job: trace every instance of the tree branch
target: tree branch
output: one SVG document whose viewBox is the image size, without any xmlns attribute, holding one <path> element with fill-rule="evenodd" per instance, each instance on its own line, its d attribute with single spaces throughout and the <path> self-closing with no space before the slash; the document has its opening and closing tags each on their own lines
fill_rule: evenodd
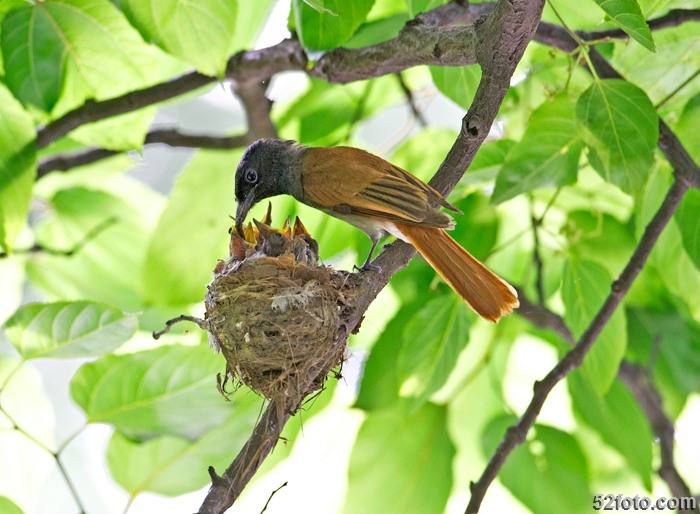
<svg viewBox="0 0 700 514">
<path fill-rule="evenodd" d="M 657 472 L 662 479 L 666 482 L 673 495 L 677 497 L 691 497 L 690 489 L 678 472 L 674 462 L 674 427 L 672 422 L 664 412 L 660 395 L 649 379 L 648 373 L 637 365 L 623 360 L 616 376 L 625 383 L 628 389 L 635 397 L 640 407 L 645 414 L 659 443 L 661 451 L 661 465 Z M 561 316 L 549 310 L 543 305 L 533 304 L 521 288 L 517 288 L 521 307 L 516 312 L 538 327 L 550 329 L 557 333 L 569 344 L 574 344 L 574 338 Z"/>
<path fill-rule="evenodd" d="M 482 78 L 471 108 L 463 119 L 462 130 L 445 160 L 430 183 L 441 193 L 446 196 L 461 178 L 477 150 L 487 135 L 510 83 L 513 72 L 537 26 L 544 4 L 543 0 L 499 0 L 492 15 L 475 29 L 478 41 L 475 47 L 475 53 L 482 68 Z M 274 446 L 288 417 L 287 412 L 294 409 L 293 405 L 282 406 L 271 403 L 247 444 L 223 476 L 213 481 L 212 487 L 200 510 L 200 514 L 222 514 L 236 499 L 264 458 Z M 373 263 L 380 268 L 378 272 L 351 274 L 348 279 L 354 282 L 355 290 L 364 291 L 354 299 L 351 310 L 341 316 L 345 322 L 339 333 L 338 344 L 345 345 L 349 334 L 358 326 L 366 310 L 394 273 L 404 268 L 415 254 L 415 249 L 411 245 L 398 241 L 384 247 Z M 469 31 L 465 31 L 464 37 L 470 38 Z"/>
<path fill-rule="evenodd" d="M 195 71 L 164 83 L 128 93 L 119 97 L 101 101 L 88 100 L 86 103 L 45 126 L 37 132 L 36 145 L 40 150 L 81 125 L 136 110 L 189 92 L 216 81 L 216 77 L 205 76 Z M 299 43 L 291 40 L 285 40 L 278 44 L 261 50 L 239 52 L 229 59 L 225 76 L 241 84 L 264 82 L 276 73 L 291 70 L 304 70 L 306 66 L 306 57 Z"/>
<path fill-rule="evenodd" d="M 512 451 L 525 441 L 528 431 L 534 424 L 548 395 L 557 383 L 579 366 L 602 330 L 626 294 L 642 268 L 662 231 L 671 219 L 688 188 L 687 182 L 677 178 L 672 184 L 661 206 L 645 230 L 644 234 L 619 278 L 613 282 L 611 291 L 600 309 L 573 349 L 567 353 L 543 380 L 535 383 L 533 398 L 518 422 L 510 428 L 494 453 L 479 480 L 471 485 L 472 496 L 466 510 L 466 514 L 476 514 L 488 488 L 498 474 L 501 468 Z"/>
</svg>

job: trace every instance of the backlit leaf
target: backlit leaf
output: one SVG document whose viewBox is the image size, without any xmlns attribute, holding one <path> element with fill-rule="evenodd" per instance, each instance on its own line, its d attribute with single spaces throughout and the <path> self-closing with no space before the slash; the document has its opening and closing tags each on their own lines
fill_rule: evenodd
<svg viewBox="0 0 700 514">
<path fill-rule="evenodd" d="M 145 2 L 137 0 L 124 0 L 122 5 L 125 12 L 146 39 L 155 42 L 169 53 L 192 64 L 202 73 L 209 75 L 220 75 L 224 72 L 236 26 L 237 0 L 201 0 L 194 2 L 183 0 L 164 0 Z"/>
<path fill-rule="evenodd" d="M 605 442 L 617 450 L 628 462 L 631 467 L 641 478 L 647 490 L 651 491 L 652 442 L 654 438 L 648 421 L 634 398 L 621 382 L 616 378 L 606 395 L 600 396 L 590 382 L 578 371 L 574 371 L 567 377 L 567 381 L 575 413 L 600 434 Z"/>
<path fill-rule="evenodd" d="M 588 327 L 602 305 L 610 290 L 612 278 L 606 269 L 593 262 L 571 258 L 566 262 L 563 274 L 562 299 L 566 308 L 565 321 L 576 338 L 580 337 Z M 624 312 L 618 309 L 606 324 L 593 346 L 584 359 L 582 366 L 582 371 L 588 382 L 598 395 L 604 395 L 613 383 L 626 348 L 626 328 Z"/>
<path fill-rule="evenodd" d="M 94 362 L 83 365 L 74 376 L 71 382 L 71 397 L 85 412 L 90 423 L 109 423 L 132 439 L 141 439 L 163 434 L 178 435 L 193 439 L 223 422 L 231 412 L 232 405 L 226 402 L 216 387 L 216 374 L 223 371 L 225 366 L 222 358 L 213 354 L 205 345 L 189 346 L 173 345 L 131 354 L 105 356 Z"/>
<path fill-rule="evenodd" d="M 169 496 L 175 496 L 200 489 L 212 481 L 206 469 L 212 465 L 217 471 L 225 469 L 247 440 L 251 433 L 260 410 L 261 398 L 251 394 L 239 401 L 246 392 L 241 390 L 242 395 L 236 395 L 235 406 L 232 413 L 224 422 L 205 433 L 194 442 L 179 436 L 165 435 L 143 442 L 133 441 L 118 431 L 112 435 L 107 448 L 107 463 L 114 479 L 132 495 L 145 491 L 150 491 Z"/>
<path fill-rule="evenodd" d="M 399 407 L 372 412 L 363 423 L 352 451 L 348 473 L 348 491 L 344 510 L 344 514 L 439 514 L 443 512 L 452 484 L 452 461 L 455 451 L 446 429 L 447 408 L 427 403 L 413 415 L 408 415 Z"/>
<path fill-rule="evenodd" d="M 310 50 L 329 50 L 339 46 L 351 37 L 363 22 L 372 7 L 374 0 L 314 0 L 317 6 L 323 5 L 322 11 L 310 6 L 305 0 L 292 0 L 292 10 L 297 31 L 303 45 Z"/>
<path fill-rule="evenodd" d="M 15 240 L 21 228 L 25 224 L 31 193 L 32 184 L 36 174 L 36 159 L 34 143 L 35 133 L 33 121 L 17 101 L 4 86 L 0 83 L 0 241 L 0 246 L 7 251 L 11 250 Z"/>
<path fill-rule="evenodd" d="M 433 81 L 438 90 L 458 105 L 466 110 L 470 108 L 473 99 L 481 78 L 481 70 L 476 64 L 471 66 L 451 67 L 442 66 L 442 67 L 431 66 L 430 70 Z"/>
<path fill-rule="evenodd" d="M 444 384 L 455 365 L 460 352 L 468 344 L 469 332 L 469 310 L 465 303 L 459 296 L 450 294 L 432 300 L 416 313 L 404 329 L 403 342 L 398 359 L 398 373 L 401 395 L 414 397 L 413 407 L 417 408 L 425 402 L 431 394 L 438 390 Z"/>
<path fill-rule="evenodd" d="M 588 477 L 589 472 L 586 460 L 575 438 L 567 433 L 552 427 L 541 425 L 535 425 L 532 435 L 525 443 L 514 450 L 503 466 L 499 474 L 499 479 L 509 491 L 533 512 L 544 514 L 557 514 L 563 511 L 573 513 L 586 513 L 591 511 L 590 503 L 592 498 L 589 490 Z M 489 456 L 493 453 L 508 427 L 515 423 L 515 417 L 503 415 L 492 420 L 483 431 L 482 446 L 484 455 Z"/>
<path fill-rule="evenodd" d="M 509 152 L 498 176 L 492 198 L 493 203 L 499 203 L 525 192 L 544 187 L 558 187 L 576 182 L 579 158 L 582 146 L 578 132 L 575 114 L 576 100 L 568 94 L 556 95 L 552 101 L 546 102 L 531 115 L 526 131 L 522 138 Z"/>
<path fill-rule="evenodd" d="M 611 19 L 630 36 L 652 52 L 656 50 L 650 29 L 643 15 L 637 0 L 595 0 L 596 2 Z"/>
<path fill-rule="evenodd" d="M 614 79 L 594 82 L 579 98 L 576 111 L 578 119 L 581 125 L 583 138 L 589 149 L 588 159 L 592 166 L 604 179 L 615 184 L 629 194 L 636 196 L 644 186 L 653 162 L 653 154 L 658 138 L 658 119 L 654 107 L 645 93 L 636 86 L 623 80 Z"/>
<path fill-rule="evenodd" d="M 8 320 L 4 327 L 5 335 L 24 359 L 43 357 L 62 358 L 72 358 L 97 356 L 112 351 L 131 338 L 139 326 L 136 317 L 126 315 L 119 310 L 102 304 L 83 302 L 59 302 L 47 304 L 27 304 Z"/>
<path fill-rule="evenodd" d="M 681 233 L 683 245 L 688 255 L 698 270 L 700 270 L 700 191 L 691 188 L 686 192 L 680 205 L 675 214 L 675 217 Z"/>
<path fill-rule="evenodd" d="M 45 111 L 59 115 L 81 104 L 88 98 L 105 99 L 148 84 L 155 78 L 155 54 L 116 8 L 108 0 L 48 0 L 12 10 L 3 21 L 2 44 L 8 86 L 21 101 L 33 104 Z"/>
</svg>

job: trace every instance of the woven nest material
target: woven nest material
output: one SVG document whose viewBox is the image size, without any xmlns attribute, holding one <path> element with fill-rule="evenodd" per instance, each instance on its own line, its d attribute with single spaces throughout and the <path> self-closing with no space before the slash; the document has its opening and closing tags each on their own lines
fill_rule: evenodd
<svg viewBox="0 0 700 514">
<path fill-rule="evenodd" d="M 208 289 L 205 301 L 210 343 L 226 357 L 228 378 L 238 380 L 267 398 L 303 397 L 321 388 L 329 373 L 342 363 L 345 345 L 338 342 L 338 334 L 341 312 L 352 292 L 346 286 L 346 275 L 313 262 L 299 262 L 291 252 L 272 258 L 257 252 L 243 261 L 232 259 L 219 269 Z"/>
</svg>

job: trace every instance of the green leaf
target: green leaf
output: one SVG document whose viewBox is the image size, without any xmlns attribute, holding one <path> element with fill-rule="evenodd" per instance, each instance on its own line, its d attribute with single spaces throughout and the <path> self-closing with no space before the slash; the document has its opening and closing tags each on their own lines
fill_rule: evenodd
<svg viewBox="0 0 700 514">
<path fill-rule="evenodd" d="M 697 137 L 697 127 L 700 126 L 700 93 L 688 101 L 684 108 L 677 125 L 675 129 L 677 135 L 684 147 L 696 164 L 700 164 L 700 138 Z"/>
<path fill-rule="evenodd" d="M 650 29 L 643 15 L 637 0 L 595 0 L 596 2 L 611 19 L 630 36 L 650 51 L 654 52 L 656 50 Z"/>
<path fill-rule="evenodd" d="M 453 67 L 429 67 L 433 81 L 438 90 L 458 105 L 466 110 L 470 108 L 472 102 L 481 78 L 481 70 L 476 64 L 471 66 Z"/>
<path fill-rule="evenodd" d="M 563 274 L 562 299 L 566 308 L 565 320 L 575 337 L 579 338 L 588 327 L 602 305 L 611 288 L 612 278 L 605 268 L 593 262 L 571 258 L 566 262 Z M 626 322 L 623 310 L 617 310 L 606 324 L 593 346 L 584 359 L 582 367 L 583 373 L 598 395 L 604 395 L 613 383 L 626 348 Z"/>
<path fill-rule="evenodd" d="M 478 259 L 482 259 L 488 255 L 495 245 L 498 233 L 499 221 L 497 212 L 486 196 L 479 192 L 476 192 L 453 204 L 464 213 L 452 215 L 456 222 L 456 228 L 449 233 L 456 241 Z"/>
<path fill-rule="evenodd" d="M 402 338 L 405 326 L 419 309 L 425 305 L 426 294 L 435 275 L 431 267 L 423 261 L 413 259 L 407 268 L 398 272 L 392 277 L 391 286 L 403 300 L 403 304 L 392 320 L 387 324 L 373 347 L 364 367 L 360 389 L 355 407 L 369 411 L 391 407 L 399 400 L 399 383 L 397 367 L 397 359 L 403 342 Z"/>
<path fill-rule="evenodd" d="M 127 316 L 119 310 L 105 305 L 83 301 L 81 302 L 59 302 L 48 304 L 30 304 L 24 306 L 8 320 L 4 327 L 5 335 L 24 359 L 44 357 L 61 358 L 71 358 L 99 356 L 117 348 L 132 337 L 138 328 L 138 322 L 136 316 Z"/>
<path fill-rule="evenodd" d="M 33 142 L 36 134 L 32 120 L 17 101 L 4 86 L 0 84 L 0 149 L 0 246 L 7 251 L 12 251 L 12 246 L 22 227 L 25 223 L 31 195 L 31 190 L 36 174 L 36 154 Z"/>
<path fill-rule="evenodd" d="M 211 482 L 207 469 L 211 465 L 217 470 L 224 470 L 243 446 L 252 432 L 260 410 L 261 399 L 253 395 L 249 395 L 241 406 L 236 405 L 234 413 L 218 426 L 214 427 L 193 442 L 182 437 L 165 435 L 140 443 L 130 439 L 117 430 L 112 436 L 107 447 L 107 463 L 114 479 L 133 496 L 145 491 L 150 491 L 169 496 L 176 496 L 200 489 Z M 237 397 L 236 404 L 240 403 Z"/>
<path fill-rule="evenodd" d="M 422 12 L 428 11 L 447 3 L 447 0 L 407 0 L 409 16 L 413 18 Z"/>
<path fill-rule="evenodd" d="M 435 174 L 451 148 L 458 135 L 455 131 L 442 128 L 425 128 L 398 148 L 389 159 L 392 163 L 406 170 L 426 182 Z"/>
<path fill-rule="evenodd" d="M 447 432 L 447 408 L 428 403 L 412 416 L 406 415 L 400 407 L 372 412 L 363 423 L 352 451 L 348 473 L 348 491 L 343 512 L 347 514 L 361 513 L 366 514 L 438 514 L 443 512 L 452 484 L 452 460 L 455 454 L 455 450 Z"/>
<path fill-rule="evenodd" d="M 683 299 L 694 318 L 700 321 L 700 296 L 698 292 L 700 288 L 700 272 L 686 252 L 683 246 L 683 238 L 675 218 L 665 228 L 659 237 L 650 257 L 650 262 L 659 274 L 668 290 L 675 295 Z"/>
<path fill-rule="evenodd" d="M 146 40 L 154 41 L 167 52 L 195 66 L 198 71 L 207 75 L 220 75 L 224 73 L 236 27 L 236 18 L 237 4 L 236 0 L 201 0 L 194 2 L 183 0 L 160 0 L 156 2 L 145 2 L 137 0 L 124 0 L 122 4 L 124 11 Z"/>
<path fill-rule="evenodd" d="M 97 122 L 84 124 L 69 133 L 70 138 L 87 146 L 93 146 L 116 151 L 138 150 L 142 148 L 147 133 L 156 111 L 155 107 L 151 106 L 121 115 L 108 118 Z"/>
<path fill-rule="evenodd" d="M 497 178 L 492 199 L 493 203 L 499 203 L 523 193 L 539 188 L 564 186 L 576 182 L 579 160 L 582 147 L 578 132 L 575 114 L 576 101 L 570 94 L 559 94 L 552 101 L 546 102 L 531 115 L 526 131 L 522 138 L 510 151 Z"/>
<path fill-rule="evenodd" d="M 228 52 L 228 56 L 243 50 L 252 48 L 258 36 L 261 32 L 276 2 L 273 0 L 257 0 L 253 2 L 246 1 L 238 2 L 236 9 L 236 25 Z"/>
<path fill-rule="evenodd" d="M 111 97 L 148 85 L 154 78 L 154 53 L 116 8 L 107 0 L 51 0 L 11 11 L 3 22 L 2 49 L 4 55 L 7 84 L 17 98 L 26 103 L 30 103 L 57 116 L 81 104 L 88 98 L 99 100 Z"/>
<path fill-rule="evenodd" d="M 617 378 L 605 395 L 600 396 L 590 382 L 576 369 L 567 378 L 568 387 L 571 395 L 574 412 L 588 425 L 595 429 L 602 437 L 605 442 L 617 450 L 627 461 L 630 466 L 641 478 L 647 490 L 651 491 L 652 442 L 654 438 L 648 421 L 633 396 Z"/>
<path fill-rule="evenodd" d="M 567 229 L 574 232 L 570 238 L 572 243 L 571 250 L 581 260 L 595 262 L 605 268 L 611 276 L 618 276 L 627 264 L 636 246 L 636 242 L 631 224 L 620 223 L 616 218 L 607 214 L 594 215 L 589 211 L 571 211 L 568 216 Z"/>
<path fill-rule="evenodd" d="M 316 11 L 323 14 L 324 13 L 329 14 L 333 16 L 338 16 L 338 13 L 331 10 L 331 9 L 324 7 L 324 0 L 303 0 L 305 4 L 309 5 L 312 8 Z"/>
<path fill-rule="evenodd" d="M 223 422 L 231 412 L 231 404 L 226 402 L 217 390 L 215 376 L 224 370 L 222 357 L 216 356 L 203 345 L 191 346 L 173 345 L 131 354 L 105 356 L 94 362 L 83 365 L 74 376 L 71 382 L 71 397 L 85 412 L 90 423 L 110 423 L 130 438 L 139 439 L 165 434 L 178 435 L 192 439 L 198 438 L 205 432 Z"/>
<path fill-rule="evenodd" d="M 510 150 L 515 146 L 516 142 L 508 139 L 488 142 L 482 145 L 477 152 L 471 164 L 451 195 L 464 196 L 470 193 L 481 188 L 485 182 L 490 182 L 496 178 Z"/>
<path fill-rule="evenodd" d="M 588 146 L 590 163 L 602 177 L 616 185 L 629 194 L 636 196 L 644 186 L 653 162 L 653 154 L 658 138 L 658 119 L 654 107 L 644 92 L 634 85 L 623 80 L 614 79 L 595 82 L 579 98 L 577 106 L 577 116 L 582 128 L 584 141 Z"/>
<path fill-rule="evenodd" d="M 112 305 L 126 311 L 138 311 L 143 305 L 140 292 L 140 279 L 146 250 L 148 231 L 141 216 L 126 202 L 105 192 L 78 187 L 59 191 L 53 197 L 49 205 L 53 207 L 37 230 L 38 239 L 42 246 L 53 250 L 74 251 L 71 255 L 54 255 L 45 253 L 37 256 L 27 264 L 27 273 L 33 283 L 62 299 L 77 300 L 87 299 Z"/>
<path fill-rule="evenodd" d="M 317 5 L 322 3 L 324 11 L 320 12 L 310 6 L 303 0 L 292 0 L 292 10 L 298 35 L 304 47 L 310 50 L 329 50 L 339 46 L 350 38 L 363 22 L 374 4 L 374 0 L 315 0 Z"/>
<path fill-rule="evenodd" d="M 144 296 L 148 302 L 158 305 L 179 305 L 201 302 L 206 292 L 206 284 L 210 282 L 216 261 L 228 257 L 228 230 L 233 222 L 228 216 L 235 213 L 234 186 L 234 169 L 243 152 L 239 150 L 231 151 L 200 151 L 178 179 L 175 189 L 159 221 L 150 243 L 142 277 Z"/>
<path fill-rule="evenodd" d="M 591 497 L 588 480 L 588 467 L 584 456 L 575 438 L 563 431 L 543 425 L 535 425 L 531 438 L 512 452 L 499 473 L 499 479 L 512 494 L 533 512 L 540 514 L 577 513 L 585 513 L 590 512 Z M 490 457 L 505 433 L 506 429 L 517 421 L 513 416 L 505 415 L 496 418 L 487 425 L 482 435 L 482 446 L 484 455 Z"/>
<path fill-rule="evenodd" d="M 428 302 L 405 327 L 403 334 L 403 344 L 399 353 L 397 364 L 401 396 L 413 396 L 415 400 L 412 404 L 417 410 L 430 396 L 444 385 L 457 360 L 460 353 L 466 346 L 469 338 L 469 311 L 464 301 L 456 295 L 447 295 Z"/>
<path fill-rule="evenodd" d="M 683 245 L 687 254 L 698 270 L 700 270 L 700 191 L 691 188 L 686 192 L 680 205 L 675 214 L 675 218 L 681 233 Z"/>
<path fill-rule="evenodd" d="M 362 24 L 353 37 L 346 42 L 342 47 L 349 48 L 362 48 L 378 44 L 387 41 L 396 37 L 409 19 L 408 13 L 399 13 L 387 18 Z"/>
<path fill-rule="evenodd" d="M 0 513 L 5 514 L 23 514 L 23 511 L 11 500 L 5 496 L 0 496 Z"/>
</svg>

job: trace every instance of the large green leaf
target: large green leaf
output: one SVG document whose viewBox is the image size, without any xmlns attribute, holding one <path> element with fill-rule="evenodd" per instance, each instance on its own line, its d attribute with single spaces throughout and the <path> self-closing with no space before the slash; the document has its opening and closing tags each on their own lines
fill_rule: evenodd
<svg viewBox="0 0 700 514">
<path fill-rule="evenodd" d="M 110 423 L 128 436 L 137 439 L 167 434 L 195 439 L 209 429 L 220 424 L 231 413 L 231 404 L 226 402 L 216 388 L 216 374 L 224 369 L 223 358 L 214 355 L 205 345 L 190 346 L 174 345 L 131 354 L 105 356 L 94 362 L 83 365 L 74 376 L 71 382 L 71 397 L 87 414 L 88 422 Z"/>
<path fill-rule="evenodd" d="M 575 438 L 567 433 L 552 427 L 541 425 L 535 425 L 532 435 L 525 443 L 514 450 L 503 466 L 498 477 L 506 488 L 533 512 L 540 514 L 577 513 L 588 513 L 591 509 L 590 504 L 592 497 L 589 489 L 588 476 L 589 472 L 586 460 Z M 503 415 L 492 420 L 485 428 L 482 437 L 482 449 L 484 454 L 490 458 L 508 427 L 514 424 L 516 420 L 513 416 Z"/>
<path fill-rule="evenodd" d="M 24 306 L 8 320 L 4 327 L 5 335 L 24 359 L 43 357 L 62 358 L 72 358 L 97 356 L 112 351 L 131 338 L 138 328 L 138 322 L 135 316 L 127 316 L 119 310 L 102 304 L 82 301 L 80 302 L 59 302 L 48 304 L 31 304 Z"/>
<path fill-rule="evenodd" d="M 653 264 L 669 291 L 683 299 L 695 320 L 700 322 L 700 281 L 700 272 L 688 255 L 684 248 L 682 235 L 675 219 L 667 225 L 657 241 L 650 257 L 650 263 Z"/>
<path fill-rule="evenodd" d="M 413 406 L 417 408 L 427 401 L 430 395 L 442 387 L 455 365 L 461 350 L 465 348 L 469 338 L 469 310 L 464 301 L 457 295 L 446 295 L 429 302 L 417 313 L 405 327 L 403 334 L 403 343 L 398 358 L 398 375 L 401 395 L 414 397 Z"/>
<path fill-rule="evenodd" d="M 227 258 L 228 230 L 233 222 L 228 216 L 235 213 L 234 184 L 234 172 L 242 151 L 201 151 L 179 178 L 174 191 L 161 217 L 150 244 L 142 278 L 144 297 L 148 302 L 159 305 L 180 305 L 202 301 L 217 260 Z"/>
<path fill-rule="evenodd" d="M 364 422 L 359 432 L 352 452 L 348 474 L 349 481 L 344 513 L 383 514 L 438 514 L 443 512 L 452 484 L 452 460 L 455 454 L 455 450 L 447 432 L 447 408 L 427 403 L 415 415 L 407 415 L 400 407 L 372 412 Z"/>
<path fill-rule="evenodd" d="M 591 383 L 577 370 L 568 375 L 567 381 L 575 413 L 600 434 L 605 442 L 614 448 L 626 459 L 630 466 L 641 478 L 647 490 L 651 491 L 652 443 L 654 438 L 648 421 L 634 398 L 621 382 L 617 378 L 604 396 L 598 395 Z"/>
<path fill-rule="evenodd" d="M 36 158 L 33 140 L 35 136 L 33 121 L 4 85 L 0 84 L 0 153 L 0 246 L 9 252 L 21 228 L 25 224 L 31 193 L 32 184 L 36 174 Z"/>
<path fill-rule="evenodd" d="M 276 2 L 273 0 L 257 0 L 254 2 L 242 1 L 237 3 L 236 10 L 236 25 L 227 55 L 231 55 L 239 51 L 247 50 L 253 47 L 257 37 L 263 29 L 268 18 Z"/>
<path fill-rule="evenodd" d="M 479 192 L 475 192 L 453 204 L 464 213 L 453 215 L 457 226 L 449 233 L 456 241 L 478 259 L 485 258 L 494 247 L 498 236 L 499 220 L 496 210 L 485 195 Z"/>
<path fill-rule="evenodd" d="M 614 79 L 594 82 L 579 98 L 576 111 L 589 152 L 588 157 L 590 163 L 602 177 L 618 186 L 624 191 L 634 196 L 643 188 L 653 162 L 653 154 L 658 138 L 658 119 L 654 107 L 645 93 L 636 86 L 623 80 Z"/>
<path fill-rule="evenodd" d="M 344 48 L 360 48 L 374 45 L 392 39 L 396 37 L 409 19 L 408 13 L 399 13 L 387 18 L 369 22 L 362 25 L 351 39 L 344 43 Z"/>
<path fill-rule="evenodd" d="M 212 481 L 206 469 L 211 465 L 218 471 L 225 469 L 247 440 L 251 433 L 260 410 L 261 399 L 250 394 L 241 407 L 234 409 L 234 413 L 219 425 L 208 431 L 194 442 L 179 436 L 165 435 L 140 443 L 130 439 L 118 431 L 113 434 L 107 448 L 107 463 L 114 479 L 132 495 L 146 491 L 150 491 L 170 496 L 175 496 L 200 489 Z"/>
<path fill-rule="evenodd" d="M 683 245 L 689 258 L 700 271 L 700 191 L 693 189 L 689 189 L 685 195 L 675 215 L 676 220 L 680 229 Z"/>
<path fill-rule="evenodd" d="M 461 107 L 467 111 L 470 107 L 472 102 L 481 78 L 481 70 L 476 64 L 471 66 L 453 67 L 437 67 L 431 66 L 430 70 L 433 81 L 438 90 Z"/>
<path fill-rule="evenodd" d="M 544 187 L 558 187 L 576 182 L 578 166 L 582 145 L 578 132 L 575 114 L 576 100 L 569 94 L 559 94 L 552 101 L 546 102 L 531 115 L 526 131 L 521 140 L 509 152 L 498 175 L 492 199 L 496 204 L 525 192 Z"/>
<path fill-rule="evenodd" d="M 323 0 L 323 12 L 315 9 L 302 0 L 293 0 L 292 7 L 296 28 L 300 39 L 303 45 L 310 50 L 329 50 L 339 46 L 350 38 L 363 22 L 374 4 L 374 0 Z"/>
<path fill-rule="evenodd" d="M 643 15 L 637 0 L 595 0 L 596 2 L 611 19 L 630 36 L 652 52 L 656 50 L 650 29 Z"/>
<path fill-rule="evenodd" d="M 116 8 L 108 0 L 51 0 L 12 10 L 3 21 L 2 43 L 7 84 L 21 101 L 32 104 L 57 116 L 81 104 L 88 98 L 105 99 L 145 85 L 155 79 L 155 54 Z"/>
<path fill-rule="evenodd" d="M 209 75 L 222 75 L 225 69 L 236 27 L 236 18 L 237 4 L 236 0 L 201 0 L 194 2 L 183 0 L 161 0 L 155 1 L 123 0 L 122 7 L 128 17 L 139 30 L 146 40 L 154 41 L 169 53 L 192 64 L 202 73 Z M 265 9 L 267 6 L 261 4 L 260 8 Z"/>
<path fill-rule="evenodd" d="M 71 255 L 38 254 L 27 264 L 27 272 L 32 282 L 62 299 L 78 300 L 87 299 L 111 305 L 127 311 L 138 311 L 143 305 L 140 292 L 140 278 L 147 245 L 148 230 L 141 215 L 126 202 L 105 192 L 78 187 L 59 191 L 51 198 L 49 205 L 54 208 L 48 211 L 43 223 L 37 227 L 38 240 L 45 247 L 53 250 L 74 251 Z"/>
<path fill-rule="evenodd" d="M 453 191 L 452 195 L 463 196 L 481 188 L 485 182 L 490 182 L 496 178 L 510 150 L 516 145 L 515 141 L 507 139 L 488 142 L 482 145 L 477 152 L 471 164 L 462 178 Z"/>
<path fill-rule="evenodd" d="M 602 305 L 611 288 L 612 278 L 605 268 L 593 262 L 571 258 L 566 262 L 563 274 L 562 299 L 566 308 L 565 321 L 577 339 L 588 327 Z M 606 324 L 593 346 L 584 359 L 582 370 L 587 380 L 598 395 L 604 395 L 613 383 L 627 344 L 625 318 L 623 310 L 617 310 Z"/>
<path fill-rule="evenodd" d="M 688 100 L 700 92 L 700 82 L 692 80 L 679 90 L 679 86 L 691 78 L 700 66 L 700 23 L 696 22 L 687 22 L 679 26 L 654 32 L 654 38 L 658 51 L 654 54 L 633 41 L 626 45 L 615 45 L 614 60 L 615 67 L 628 80 L 644 90 L 655 105 L 673 94 L 673 98 L 662 108 L 673 107 L 678 113 Z"/>
</svg>

